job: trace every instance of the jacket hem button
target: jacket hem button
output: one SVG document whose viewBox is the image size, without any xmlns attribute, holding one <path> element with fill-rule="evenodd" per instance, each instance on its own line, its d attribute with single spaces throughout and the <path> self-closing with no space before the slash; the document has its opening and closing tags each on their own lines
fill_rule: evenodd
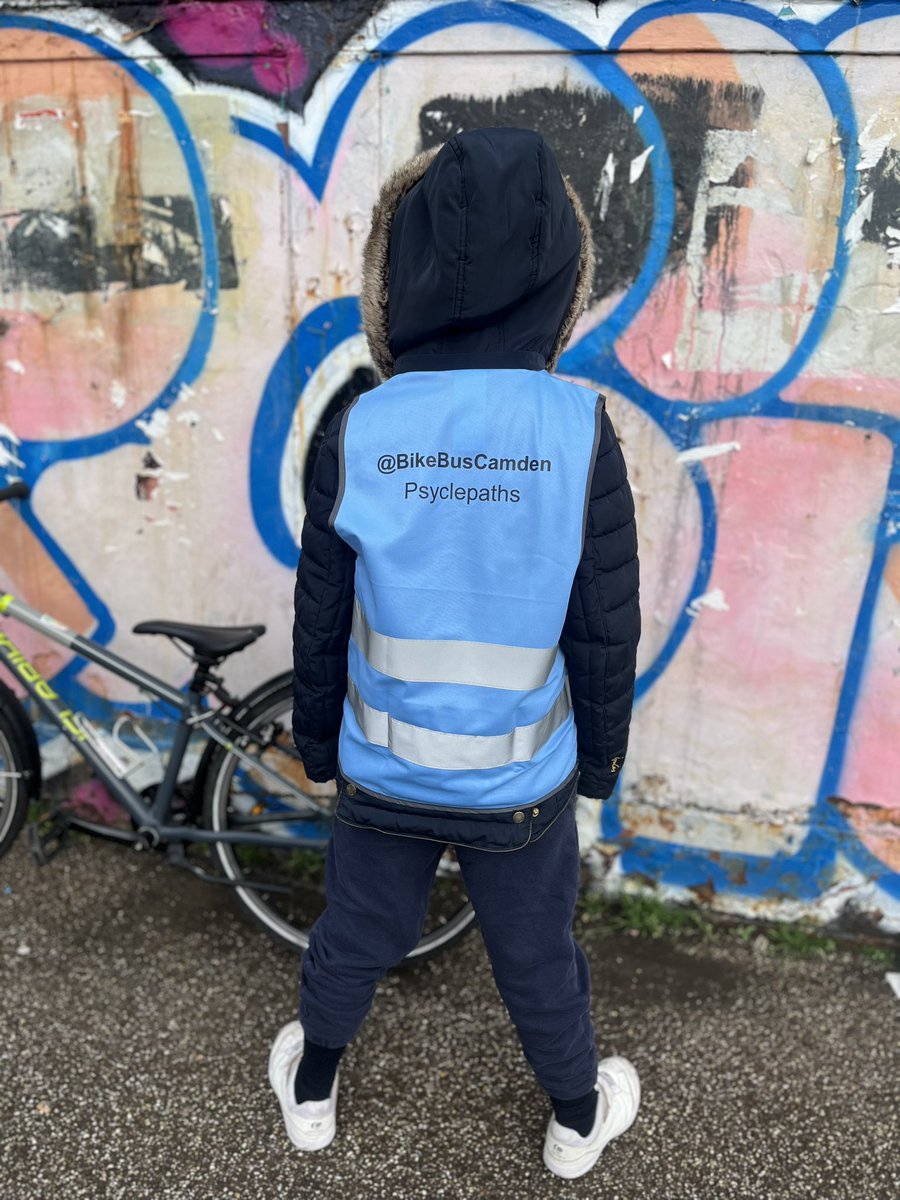
<svg viewBox="0 0 900 1200">
<path fill-rule="evenodd" d="M 518 824 L 521 823 L 525 820 L 525 815 L 523 811 L 516 811 L 513 815 L 513 821 Z"/>
<path fill-rule="evenodd" d="M 351 797 L 355 796 L 357 790 L 356 786 L 352 783 L 347 783 L 345 790 L 346 795 Z"/>
</svg>

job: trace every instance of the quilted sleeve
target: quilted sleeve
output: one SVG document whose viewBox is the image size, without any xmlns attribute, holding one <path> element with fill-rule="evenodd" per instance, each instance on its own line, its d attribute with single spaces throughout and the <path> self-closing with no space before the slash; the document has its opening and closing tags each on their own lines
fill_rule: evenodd
<svg viewBox="0 0 900 1200">
<path fill-rule="evenodd" d="M 604 409 L 596 461 L 591 482 L 584 548 L 575 577 L 560 643 L 567 664 L 575 718 L 580 772 L 579 793 L 588 797 L 606 799 L 611 794 L 626 754 L 634 691 L 636 654 L 641 628 L 639 601 L 639 566 L 634 504 L 624 459 L 611 420 Z"/>
<path fill-rule="evenodd" d="M 336 777 L 337 749 L 347 677 L 347 651 L 352 619 L 356 554 L 328 524 L 339 488 L 339 449 L 341 413 L 328 426 L 316 462 L 302 534 L 294 597 L 293 652 L 293 737 L 309 778 L 321 783 Z"/>
</svg>

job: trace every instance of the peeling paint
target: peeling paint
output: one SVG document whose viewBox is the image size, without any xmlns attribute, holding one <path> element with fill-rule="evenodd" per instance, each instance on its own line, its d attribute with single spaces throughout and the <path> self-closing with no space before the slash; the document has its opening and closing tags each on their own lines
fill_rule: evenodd
<svg viewBox="0 0 900 1200">
<path fill-rule="evenodd" d="M 864 225 L 871 219 L 874 199 L 874 193 L 869 193 L 862 201 L 848 221 L 844 236 L 845 241 L 849 246 L 857 245 L 862 239 Z"/>
<path fill-rule="evenodd" d="M 645 622 L 630 748 L 616 792 L 600 811 L 611 887 L 652 878 L 663 894 L 739 911 L 832 919 L 852 905 L 900 924 L 896 823 L 900 591 L 898 451 L 900 317 L 900 114 L 893 18 L 871 5 L 778 5 L 723 0 L 710 12 L 626 0 L 602 7 L 603 43 L 593 5 L 550 0 L 510 7 L 473 0 L 450 6 L 355 0 L 352 6 L 280 5 L 278 27 L 261 28 L 261 6 L 234 0 L 226 6 L 59 6 L 46 30 L 15 28 L 24 4 L 0 13 L 4 213 L 0 214 L 1 467 L 41 488 L 30 525 L 0 505 L 16 586 L 42 595 L 71 625 L 128 654 L 131 624 L 153 606 L 208 619 L 210 587 L 230 599 L 216 620 L 265 620 L 278 633 L 256 659 L 235 661 L 239 688 L 280 669 L 305 493 L 325 420 L 375 380 L 359 328 L 360 254 L 378 184 L 405 157 L 472 126 L 519 125 L 543 131 L 586 208 L 599 264 L 594 292 L 561 369 L 607 395 L 637 500 Z M 66 661 L 53 678 L 89 714 L 136 698 L 99 692 Z M 128 556 L 129 571 L 109 574 L 110 554 Z M 158 646 L 159 671 L 182 669 Z"/>
<path fill-rule="evenodd" d="M 877 137 L 871 134 L 872 127 L 879 119 L 878 114 L 873 114 L 869 119 L 857 138 L 861 153 L 856 170 L 860 172 L 869 170 L 878 163 L 887 147 L 892 141 L 894 134 L 893 129 Z"/>
<path fill-rule="evenodd" d="M 148 418 L 140 418 L 135 421 L 135 426 L 153 440 L 163 437 L 168 433 L 171 422 L 169 414 L 163 409 L 154 409 Z"/>
<path fill-rule="evenodd" d="M 9 442 L 13 446 L 19 446 L 21 442 L 17 435 L 6 425 L 0 422 L 0 470 L 10 466 L 21 468 L 25 466 L 24 460 L 20 459 L 11 447 L 3 445 L 3 441 Z"/>
<path fill-rule="evenodd" d="M 610 151 L 602 168 L 599 181 L 594 194 L 594 207 L 599 210 L 599 220 L 605 221 L 608 210 L 610 196 L 615 179 L 616 165 L 614 154 Z"/>
<path fill-rule="evenodd" d="M 677 462 L 687 463 L 700 461 L 740 449 L 740 443 L 736 441 L 725 442 L 693 447 L 680 452 L 676 457 Z"/>
<path fill-rule="evenodd" d="M 691 616 L 696 616 L 704 607 L 720 612 L 730 611 L 722 589 L 716 588 L 691 600 L 686 609 L 687 613 Z"/>
<path fill-rule="evenodd" d="M 629 171 L 629 182 L 633 185 L 642 175 L 648 160 L 655 147 L 652 145 L 646 148 L 643 152 L 631 160 Z"/>
<path fill-rule="evenodd" d="M 809 148 L 806 155 L 806 162 L 811 165 L 815 163 L 822 154 L 826 153 L 828 148 L 828 144 L 825 138 L 809 139 Z"/>
</svg>

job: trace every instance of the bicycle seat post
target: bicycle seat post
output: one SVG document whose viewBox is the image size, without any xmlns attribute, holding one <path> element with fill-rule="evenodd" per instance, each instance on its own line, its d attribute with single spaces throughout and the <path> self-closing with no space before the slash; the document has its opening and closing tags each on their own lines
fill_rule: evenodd
<svg viewBox="0 0 900 1200">
<path fill-rule="evenodd" d="M 222 677 L 215 673 L 213 669 L 221 664 L 223 658 L 216 658 L 200 654 L 194 656 L 196 668 L 188 690 L 192 697 L 199 706 L 205 693 L 210 692 L 214 695 L 223 703 L 231 703 L 233 699 L 226 690 Z"/>
<path fill-rule="evenodd" d="M 153 816 L 159 823 L 164 823 L 168 816 L 170 800 L 177 786 L 178 773 L 194 727 L 188 713 L 183 713 L 174 733 L 167 769 L 152 806 Z M 228 697 L 223 687 L 221 678 L 214 673 L 212 668 L 219 665 L 221 659 L 197 651 L 191 656 L 195 664 L 195 671 L 188 688 L 192 711 L 202 709 L 204 693 L 211 691 L 224 701 Z"/>
</svg>

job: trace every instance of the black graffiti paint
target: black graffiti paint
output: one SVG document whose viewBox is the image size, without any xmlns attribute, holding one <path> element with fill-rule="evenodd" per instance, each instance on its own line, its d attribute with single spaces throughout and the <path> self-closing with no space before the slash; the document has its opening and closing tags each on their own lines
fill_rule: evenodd
<svg viewBox="0 0 900 1200">
<path fill-rule="evenodd" d="M 137 499 L 144 501 L 151 501 L 158 488 L 160 479 L 158 473 L 162 463 L 149 451 L 144 453 L 142 460 L 142 465 L 146 473 L 138 472 L 135 476 L 135 494 Z"/>
<path fill-rule="evenodd" d="M 542 88 L 514 93 L 497 99 L 451 96 L 434 98 L 419 113 L 420 137 L 423 149 L 441 143 L 455 132 L 480 127 L 514 126 L 535 129 L 545 137 L 589 213 L 597 258 L 594 299 L 629 286 L 635 279 L 646 254 L 654 215 L 652 172 L 647 168 L 633 185 L 629 180 L 629 164 L 645 149 L 631 114 L 606 92 Z M 676 200 L 674 228 L 666 265 L 671 269 L 683 261 L 689 239 L 703 159 L 705 136 L 710 129 L 751 130 L 763 104 L 762 90 L 729 83 L 665 76 L 636 76 L 634 81 L 651 103 L 663 129 L 672 161 Z M 705 223 L 707 248 L 715 244 L 728 213 L 713 209 Z M 746 165 L 735 173 L 731 186 L 746 186 L 750 181 L 750 166 Z M 602 174 L 610 153 L 615 163 L 614 181 L 607 188 Z"/>
<path fill-rule="evenodd" d="M 869 193 L 874 193 L 873 197 L 871 217 L 862 227 L 863 240 L 880 244 L 886 240 L 889 228 L 900 229 L 900 152 L 888 148 L 882 154 L 875 166 L 861 175 L 860 200 L 864 199 Z"/>
<path fill-rule="evenodd" d="M 307 0 L 270 0 L 265 9 L 264 28 L 276 38 L 281 34 L 297 43 L 303 54 L 307 70 L 299 84 L 276 98 L 286 107 L 300 113 L 316 82 L 337 52 L 383 4 L 383 0 L 331 0 L 327 3 Z M 211 23 L 228 19 L 227 5 L 223 2 L 217 14 L 215 3 L 206 6 L 211 26 L 209 54 L 186 55 L 167 29 L 168 20 L 185 5 L 158 3 L 122 3 L 117 0 L 102 0 L 96 7 L 114 8 L 116 19 L 140 33 L 192 81 L 225 84 L 272 99 L 272 92 L 262 86 L 253 69 L 254 62 L 272 56 L 247 54 L 225 55 L 216 47 Z"/>
<path fill-rule="evenodd" d="M 137 214 L 132 239 L 101 243 L 98 238 L 95 211 L 88 202 L 57 210 L 22 210 L 0 218 L 0 265 L 6 290 L 45 288 L 65 293 L 99 291 L 116 282 L 135 289 L 183 281 L 188 289 L 199 290 L 202 285 L 202 253 L 195 208 L 190 196 L 145 196 L 136 204 Z M 229 210 L 223 197 L 212 198 L 220 288 L 237 288 L 238 275 Z"/>
</svg>

